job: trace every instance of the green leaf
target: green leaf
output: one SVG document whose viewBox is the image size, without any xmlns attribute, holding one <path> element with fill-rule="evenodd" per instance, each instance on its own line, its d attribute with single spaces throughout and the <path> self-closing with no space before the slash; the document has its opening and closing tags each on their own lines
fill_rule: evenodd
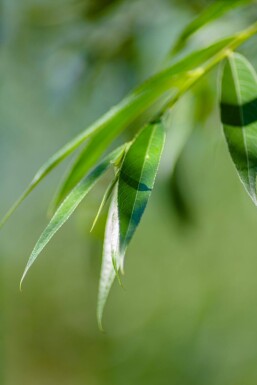
<svg viewBox="0 0 257 385">
<path fill-rule="evenodd" d="M 118 174 L 119 177 L 114 189 L 113 195 L 108 214 L 106 226 L 101 270 L 99 287 L 97 311 L 97 316 L 99 327 L 102 331 L 102 318 L 103 312 L 110 290 L 115 278 L 115 275 L 119 275 L 119 271 L 123 270 L 125 251 L 140 221 L 152 191 L 160 160 L 165 138 L 165 133 L 162 123 L 153 123 L 146 126 L 141 130 L 125 153 L 121 168 Z"/>
<path fill-rule="evenodd" d="M 29 259 L 22 277 L 21 281 L 21 285 L 28 271 L 38 256 L 42 251 L 51 239 L 55 234 L 68 219 L 83 199 L 88 193 L 103 174 L 117 158 L 119 158 L 121 154 L 124 150 L 125 146 L 122 146 L 114 151 L 106 157 L 75 187 L 59 207 L 46 228 L 41 235 L 34 248 Z"/>
<path fill-rule="evenodd" d="M 40 182 L 45 177 L 61 162 L 89 138 L 103 131 L 110 136 L 110 140 L 114 140 L 126 127 L 162 98 L 169 91 L 169 97 L 174 105 L 180 95 L 187 90 L 208 71 L 221 61 L 227 54 L 227 50 L 232 50 L 247 40 L 257 32 L 257 23 L 254 23 L 252 26 L 229 38 L 221 40 L 209 47 L 189 55 L 175 64 L 151 77 L 114 107 L 110 110 L 94 123 L 68 143 L 57 152 L 40 168 L 31 182 L 20 198 L 13 205 L 4 217 L 0 223 L 0 228 L 12 214 L 20 204 L 34 189 Z M 208 61 L 208 65 L 204 64 Z"/>
<path fill-rule="evenodd" d="M 202 13 L 186 26 L 179 36 L 177 40 L 171 53 L 173 55 L 177 53 L 183 49 L 187 42 L 190 37 L 199 30 L 206 25 L 218 19 L 225 14 L 233 9 L 237 7 L 243 6 L 255 2 L 252 0 L 236 0 L 232 1 L 224 0 L 218 0 L 211 3 L 208 7 L 204 9 Z"/>
<path fill-rule="evenodd" d="M 114 139 L 119 135 L 122 130 L 123 126 L 110 129 L 108 124 L 102 131 L 92 136 L 89 141 L 75 161 L 64 180 L 60 188 L 54 201 L 53 207 L 56 208 L 71 190 L 99 158 Z M 230 44 L 234 39 L 234 37 L 230 37 L 223 39 L 210 46 L 195 52 L 173 64 L 172 66 L 158 73 L 148 80 L 149 84 L 155 87 L 168 81 L 168 78 L 172 78 L 173 81 L 172 86 L 179 90 L 185 84 L 186 80 L 195 75 L 188 72 L 198 67 Z M 141 86 L 144 93 L 145 84 Z M 140 91 L 140 86 L 137 90 Z"/>
<path fill-rule="evenodd" d="M 72 166 L 69 170 L 62 183 L 52 204 L 51 210 L 55 210 L 74 187 L 87 173 L 99 159 L 106 150 L 112 141 L 111 131 L 109 129 L 108 134 L 105 130 L 91 137 L 85 146 L 79 154 Z"/>
<path fill-rule="evenodd" d="M 92 226 L 90 230 L 91 233 L 93 230 L 99 218 L 104 207 L 110 198 L 111 196 L 118 179 L 118 175 L 117 174 L 111 183 L 110 183 L 105 192 L 102 200 L 95 218 L 93 222 Z"/>
<path fill-rule="evenodd" d="M 143 214 L 152 191 L 154 184 L 165 140 L 165 132 L 162 123 L 154 123 L 146 126 L 142 129 L 125 154 L 119 175 L 118 186 L 118 209 L 119 217 L 120 243 L 119 247 L 123 262 L 121 268 L 123 272 L 124 265 L 124 257 L 127 246 L 134 234 Z"/>
<path fill-rule="evenodd" d="M 256 184 L 257 162 L 257 75 L 254 69 L 248 61 L 242 56 L 238 54 L 231 54 L 225 64 L 222 77 L 221 98 L 221 120 L 223 124 L 226 139 L 231 156 L 243 185 L 255 204 L 257 206 Z"/>
<path fill-rule="evenodd" d="M 119 227 L 118 208 L 117 195 L 118 189 L 116 184 L 113 195 L 108 214 L 106 225 L 101 269 L 99 285 L 97 307 L 97 317 L 99 328 L 103 331 L 102 322 L 102 318 L 104 309 L 110 290 L 115 278 L 116 273 L 115 270 L 120 268 L 119 240 Z"/>
<path fill-rule="evenodd" d="M 183 149 L 188 140 L 191 133 L 195 124 L 194 117 L 195 108 L 196 102 L 195 95 L 191 93 L 188 93 L 182 97 L 175 106 L 166 113 L 163 122 L 165 128 L 167 132 L 166 145 L 166 149 L 163 155 L 163 170 L 168 176 L 172 173 Z"/>
</svg>

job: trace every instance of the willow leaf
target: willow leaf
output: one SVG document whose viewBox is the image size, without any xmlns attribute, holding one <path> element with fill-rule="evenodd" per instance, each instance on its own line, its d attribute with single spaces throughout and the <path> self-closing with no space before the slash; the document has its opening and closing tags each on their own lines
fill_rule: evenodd
<svg viewBox="0 0 257 385">
<path fill-rule="evenodd" d="M 223 125 L 226 139 L 231 156 L 243 185 L 255 204 L 257 205 L 256 183 L 257 165 L 257 75 L 251 64 L 242 56 L 238 54 L 231 54 L 225 64 L 222 77 L 221 98 L 221 118 Z"/>
<path fill-rule="evenodd" d="M 106 225 L 101 269 L 99 287 L 98 293 L 97 310 L 97 317 L 99 328 L 103 331 L 102 324 L 102 318 L 104 309 L 110 290 L 115 278 L 116 274 L 114 265 L 118 270 L 120 266 L 119 241 L 119 226 L 118 209 L 117 194 L 118 190 L 116 184 L 114 191 L 108 214 Z"/>
<path fill-rule="evenodd" d="M 237 7 L 243 6 L 254 2 L 254 0 L 236 0 L 232 1 L 224 0 L 217 0 L 209 5 L 208 7 L 204 9 L 202 13 L 186 26 L 179 36 L 175 44 L 171 54 L 175 54 L 182 50 L 191 36 L 203 27 L 208 24 L 218 19 L 225 14 L 233 9 Z"/>
<path fill-rule="evenodd" d="M 162 97 L 166 93 L 172 89 L 175 93 L 170 94 L 170 98 L 175 102 L 182 92 L 186 91 L 195 83 L 192 80 L 197 80 L 227 56 L 227 50 L 233 50 L 247 40 L 257 32 L 257 22 L 253 25 L 239 33 L 229 38 L 223 39 L 209 47 L 189 55 L 180 61 L 153 76 L 131 93 L 118 104 L 110 110 L 94 123 L 68 143 L 57 152 L 40 168 L 31 182 L 21 197 L 17 200 L 4 217 L 0 223 L 0 228 L 12 214 L 20 204 L 34 189 L 44 177 L 69 155 L 90 137 L 97 134 L 102 131 L 106 133 L 110 132 L 110 136 L 113 140 L 132 122 Z M 210 63 L 203 68 L 203 66 L 206 62 Z M 187 83 L 187 79 L 192 79 Z"/>
<path fill-rule="evenodd" d="M 150 124 L 144 127 L 132 143 L 125 155 L 119 175 L 118 186 L 118 205 L 120 229 L 120 255 L 124 256 L 127 247 L 140 221 L 153 188 L 165 140 L 165 133 L 162 122 L 161 123 Z M 122 271 L 124 266 L 122 265 Z"/>
<path fill-rule="evenodd" d="M 105 192 L 98 210 L 95 218 L 91 227 L 90 232 L 93 230 L 101 214 L 103 209 L 107 203 L 110 198 L 112 194 L 118 179 L 118 176 L 116 175 L 107 188 Z"/>
<path fill-rule="evenodd" d="M 29 259 L 24 272 L 21 280 L 21 284 L 30 268 L 38 256 L 42 251 L 54 235 L 69 218 L 74 211 L 83 199 L 88 193 L 103 174 L 110 166 L 121 154 L 126 146 L 122 146 L 114 151 L 106 157 L 75 187 L 63 202 L 57 210 L 46 228 L 41 235 L 34 248 Z"/>
<path fill-rule="evenodd" d="M 167 132 L 166 145 L 166 149 L 163 154 L 163 166 L 162 170 L 168 177 L 172 174 L 178 160 L 186 144 L 193 129 L 195 123 L 193 118 L 196 104 L 195 95 L 189 92 L 180 99 L 173 109 L 169 110 L 165 115 L 163 122 L 165 128 Z"/>
<path fill-rule="evenodd" d="M 52 209 L 55 210 L 69 193 L 76 185 L 87 173 L 99 159 L 108 147 L 112 140 L 109 135 L 106 135 L 106 131 L 104 130 L 95 135 L 89 139 L 85 146 L 79 154 L 72 166 L 69 170 L 62 183 L 52 204 Z M 110 129 L 108 132 L 110 133 Z"/>
</svg>

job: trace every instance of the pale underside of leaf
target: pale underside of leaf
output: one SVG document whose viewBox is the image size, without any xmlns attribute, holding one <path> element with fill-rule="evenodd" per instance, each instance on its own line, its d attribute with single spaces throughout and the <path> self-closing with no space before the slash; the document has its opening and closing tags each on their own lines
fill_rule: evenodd
<svg viewBox="0 0 257 385">
<path fill-rule="evenodd" d="M 120 265 L 121 257 L 119 253 L 119 227 L 118 208 L 117 195 L 118 189 L 116 184 L 113 194 L 108 214 L 106 225 L 103 250 L 102 262 L 99 285 L 97 308 L 97 317 L 99 328 L 103 331 L 102 322 L 102 318 L 105 305 L 111 288 L 115 278 L 116 274 L 115 268 L 119 271 Z"/>
<path fill-rule="evenodd" d="M 126 248 L 138 225 L 148 200 L 153 187 L 164 143 L 165 134 L 162 123 L 148 125 L 142 129 L 125 153 L 121 168 L 118 174 L 119 179 L 114 188 L 114 192 L 109 210 L 105 233 L 104 245 L 98 297 L 97 317 L 99 326 L 102 330 L 102 318 L 103 312 L 110 290 L 115 278 L 115 274 L 119 276 L 119 271 L 124 271 L 124 259 Z M 126 171 L 126 178 L 124 173 Z"/>
</svg>

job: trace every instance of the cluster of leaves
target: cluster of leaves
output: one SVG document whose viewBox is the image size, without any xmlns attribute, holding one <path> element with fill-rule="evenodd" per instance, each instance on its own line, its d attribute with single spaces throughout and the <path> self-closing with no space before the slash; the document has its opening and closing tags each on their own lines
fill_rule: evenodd
<svg viewBox="0 0 257 385">
<path fill-rule="evenodd" d="M 50 222 L 40 237 L 33 250 L 21 280 L 21 283 L 35 260 L 54 235 L 68 219 L 87 194 L 110 166 L 114 171 L 114 176 L 105 193 L 93 226 L 99 216 L 104 205 L 110 200 L 110 204 L 106 226 L 99 289 L 97 316 L 100 328 L 104 307 L 111 287 L 116 275 L 121 284 L 120 273 L 124 273 L 124 260 L 127 247 L 134 234 L 142 216 L 153 188 L 165 140 L 165 116 L 178 99 L 209 71 L 224 59 L 226 59 L 222 77 L 221 98 L 221 119 L 230 152 L 242 182 L 256 205 L 257 199 L 256 186 L 257 154 L 256 150 L 257 126 L 257 75 L 245 58 L 232 52 L 257 32 L 257 23 L 239 33 L 216 42 L 208 47 L 194 52 L 177 61 L 173 60 L 174 55 L 182 49 L 190 37 L 207 23 L 218 18 L 233 7 L 242 6 L 252 1 L 241 0 L 232 2 L 218 1 L 212 5 L 201 15 L 185 28 L 171 52 L 168 66 L 150 78 L 98 120 L 56 153 L 41 167 L 24 193 L 5 216 L 0 225 L 2 225 L 24 199 L 43 179 L 53 169 L 80 146 L 84 144 L 82 151 L 72 165 L 51 206 L 54 213 Z M 148 115 L 142 128 L 132 141 L 121 146 L 103 157 L 107 149 L 126 128 L 138 118 L 144 116 L 145 111 Z M 180 144 L 181 149 L 187 136 L 183 134 L 184 138 Z"/>
</svg>

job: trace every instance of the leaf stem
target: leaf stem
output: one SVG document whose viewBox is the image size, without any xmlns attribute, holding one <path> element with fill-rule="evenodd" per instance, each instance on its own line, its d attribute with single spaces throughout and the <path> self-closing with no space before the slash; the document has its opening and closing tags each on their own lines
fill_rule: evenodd
<svg viewBox="0 0 257 385">
<path fill-rule="evenodd" d="M 192 71 L 190 71 L 186 74 L 188 79 L 186 80 L 184 84 L 180 89 L 166 104 L 162 109 L 161 113 L 163 113 L 174 105 L 182 95 L 190 89 L 196 83 L 207 73 L 228 56 L 233 51 L 241 45 L 246 41 L 257 33 L 257 21 L 248 28 L 237 34 L 234 40 L 218 53 L 211 58 L 206 63 Z"/>
</svg>

